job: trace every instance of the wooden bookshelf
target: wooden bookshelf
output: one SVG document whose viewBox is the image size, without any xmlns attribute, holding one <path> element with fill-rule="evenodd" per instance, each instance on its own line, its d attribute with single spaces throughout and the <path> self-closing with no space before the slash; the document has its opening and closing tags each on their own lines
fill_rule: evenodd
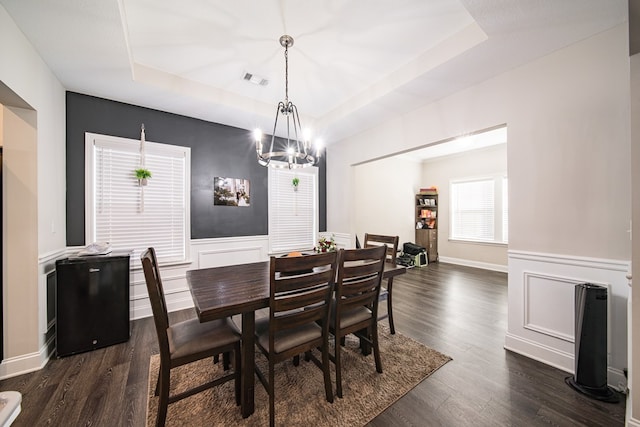
<svg viewBox="0 0 640 427">
<path fill-rule="evenodd" d="M 438 262 L 437 242 L 438 230 L 438 195 L 436 190 L 432 190 L 426 189 L 415 195 L 415 243 L 420 246 L 424 247 L 427 251 L 428 262 Z"/>
</svg>

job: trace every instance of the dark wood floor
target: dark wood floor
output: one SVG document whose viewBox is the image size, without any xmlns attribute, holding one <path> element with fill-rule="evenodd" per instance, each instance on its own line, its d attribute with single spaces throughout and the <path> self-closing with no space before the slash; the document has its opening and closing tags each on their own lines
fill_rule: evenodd
<svg viewBox="0 0 640 427">
<path fill-rule="evenodd" d="M 603 403 L 587 398 L 570 389 L 564 382 L 566 373 L 503 349 L 507 315 L 507 274 L 439 263 L 434 263 L 395 279 L 394 290 L 394 311 L 397 331 L 451 356 L 452 360 L 371 422 L 370 426 L 525 426 L 546 425 L 569 426 L 624 426 L 624 403 L 615 404 Z M 45 368 L 37 372 L 1 381 L 0 390 L 17 390 L 23 394 L 23 410 L 13 426 L 145 426 L 148 365 L 150 355 L 158 352 L 152 319 L 143 319 L 133 322 L 131 339 L 126 343 L 87 353 L 50 361 Z M 171 314 L 172 320 L 180 320 L 193 315 L 191 310 Z"/>
</svg>

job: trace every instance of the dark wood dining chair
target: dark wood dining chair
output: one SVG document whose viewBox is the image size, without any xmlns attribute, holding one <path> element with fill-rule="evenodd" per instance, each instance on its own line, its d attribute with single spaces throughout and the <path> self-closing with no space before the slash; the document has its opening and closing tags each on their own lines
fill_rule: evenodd
<svg viewBox="0 0 640 427">
<path fill-rule="evenodd" d="M 256 320 L 255 328 L 256 334 L 256 345 L 268 359 L 268 379 L 256 366 L 256 373 L 269 395 L 270 426 L 275 426 L 275 399 L 274 368 L 276 364 L 302 353 L 323 370 L 326 399 L 329 403 L 334 401 L 330 373 L 330 365 L 328 345 L 328 320 L 330 303 L 334 287 L 337 262 L 337 251 L 319 254 L 295 257 L 270 257 L 270 292 L 269 317 Z M 320 349 L 322 354 L 322 363 L 311 352 L 315 349 Z"/>
<path fill-rule="evenodd" d="M 387 247 L 386 256 L 386 261 L 395 265 L 398 248 L 399 236 L 393 236 L 370 234 L 366 233 L 364 239 L 364 248 L 365 248 L 383 245 Z M 380 294 L 380 300 L 387 300 L 387 312 L 385 315 L 381 315 L 378 320 L 388 318 L 389 325 L 391 334 L 395 334 L 395 329 L 392 306 L 392 298 L 393 278 L 386 279 L 386 286 L 382 286 Z"/>
<path fill-rule="evenodd" d="M 158 413 L 155 426 L 164 426 L 166 420 L 168 405 L 205 390 L 231 380 L 235 380 L 235 394 L 236 404 L 240 404 L 241 367 L 240 348 L 240 336 L 237 329 L 230 322 L 228 318 L 201 323 L 195 318 L 173 324 L 169 324 L 166 302 L 154 248 L 149 248 L 141 254 L 141 259 L 148 292 L 151 303 L 160 352 L 160 367 L 154 395 L 159 396 Z M 225 354 L 234 353 L 234 370 L 204 384 L 199 385 L 181 393 L 170 396 L 170 372 L 173 368 L 210 357 L 213 358 L 221 353 Z"/>
<path fill-rule="evenodd" d="M 385 261 L 386 251 L 382 246 L 368 248 L 340 250 L 337 279 L 335 290 L 335 298 L 332 302 L 329 331 L 333 334 L 335 341 L 335 350 L 331 358 L 336 367 L 336 382 L 338 398 L 343 396 L 342 385 L 341 346 L 344 337 L 349 334 L 354 334 L 373 348 L 376 368 L 377 373 L 382 373 L 382 367 L 378 341 L 377 318 L 381 284 Z"/>
</svg>

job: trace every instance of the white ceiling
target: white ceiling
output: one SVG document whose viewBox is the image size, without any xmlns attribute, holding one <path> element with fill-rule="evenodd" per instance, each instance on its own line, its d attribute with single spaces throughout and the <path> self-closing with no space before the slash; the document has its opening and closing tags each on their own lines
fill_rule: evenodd
<svg viewBox="0 0 640 427">
<path fill-rule="evenodd" d="M 284 98 L 284 51 L 277 39 L 287 33 L 296 39 L 289 51 L 289 98 L 298 106 L 304 124 L 330 144 L 362 131 L 384 120 L 445 96 L 626 21 L 628 3 L 624 0 L 389 0 L 181 0 L 0 0 L 11 16 L 67 90 L 87 94 L 248 129 L 259 127 L 270 133 L 275 115 L 275 105 Z M 242 80 L 245 73 L 257 74 L 270 82 L 265 87 Z"/>
</svg>

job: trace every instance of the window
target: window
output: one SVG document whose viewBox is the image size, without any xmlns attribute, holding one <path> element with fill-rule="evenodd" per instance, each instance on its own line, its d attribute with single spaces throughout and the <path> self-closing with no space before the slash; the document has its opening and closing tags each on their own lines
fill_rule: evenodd
<svg viewBox="0 0 640 427">
<path fill-rule="evenodd" d="M 507 243 L 508 217 L 508 207 L 507 178 L 503 176 L 477 179 L 455 181 L 451 183 L 451 202 L 450 235 L 451 239 L 456 240 L 497 243 Z"/>
<path fill-rule="evenodd" d="M 140 141 L 87 133 L 85 145 L 86 153 L 86 242 L 109 242 L 114 250 L 134 250 L 133 260 L 139 264 L 139 254 L 148 247 L 154 247 L 161 263 L 182 262 L 188 259 L 188 244 L 190 225 L 189 200 L 190 148 L 149 142 L 145 142 L 145 166 L 152 174 L 147 186 L 140 186 L 133 171 L 140 166 Z"/>
<path fill-rule="evenodd" d="M 315 246 L 318 227 L 318 167 L 307 168 L 294 170 L 269 168 L 269 227 L 270 253 L 280 253 L 295 250 L 309 250 Z M 298 178 L 298 185 L 294 187 L 293 182 L 294 178 Z"/>
</svg>

